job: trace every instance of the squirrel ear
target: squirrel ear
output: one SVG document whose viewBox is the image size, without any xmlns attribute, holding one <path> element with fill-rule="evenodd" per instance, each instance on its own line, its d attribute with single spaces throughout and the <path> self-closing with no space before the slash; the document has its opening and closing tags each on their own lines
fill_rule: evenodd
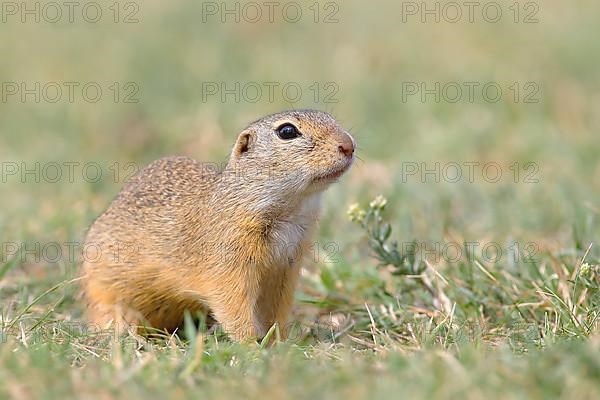
<svg viewBox="0 0 600 400">
<path fill-rule="evenodd" d="M 234 149 L 235 154 L 239 156 L 245 153 L 249 150 L 252 140 L 252 134 L 249 132 L 244 132 L 239 136 Z"/>
</svg>

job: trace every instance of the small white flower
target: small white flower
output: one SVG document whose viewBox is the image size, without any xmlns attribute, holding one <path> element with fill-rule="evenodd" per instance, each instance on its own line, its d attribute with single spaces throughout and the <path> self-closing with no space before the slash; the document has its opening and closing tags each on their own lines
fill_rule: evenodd
<svg viewBox="0 0 600 400">
<path fill-rule="evenodd" d="M 360 207 L 358 203 L 351 204 L 348 210 L 347 213 L 349 217 L 352 222 L 362 222 L 366 216 L 366 212 L 361 208 Z"/>
<path fill-rule="evenodd" d="M 594 272 L 594 267 L 587 263 L 585 263 L 581 265 L 580 270 L 579 272 L 580 276 L 590 279 L 593 278 Z"/>
<path fill-rule="evenodd" d="M 375 199 L 371 201 L 369 205 L 371 207 L 370 208 L 383 210 L 385 207 L 387 203 L 387 199 L 381 195 L 378 195 Z"/>
</svg>

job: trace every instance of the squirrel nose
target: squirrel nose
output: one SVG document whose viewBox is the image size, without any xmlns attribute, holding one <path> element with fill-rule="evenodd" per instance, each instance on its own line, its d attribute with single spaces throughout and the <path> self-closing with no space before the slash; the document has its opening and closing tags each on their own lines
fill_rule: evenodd
<svg viewBox="0 0 600 400">
<path fill-rule="evenodd" d="M 338 146 L 339 151 L 345 155 L 347 157 L 352 157 L 355 147 L 354 141 L 350 135 L 345 133 L 344 133 L 340 139 L 340 143 Z"/>
</svg>

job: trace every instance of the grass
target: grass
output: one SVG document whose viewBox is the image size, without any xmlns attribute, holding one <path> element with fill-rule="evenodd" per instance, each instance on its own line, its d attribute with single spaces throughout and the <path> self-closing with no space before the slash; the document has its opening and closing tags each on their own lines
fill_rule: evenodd
<svg viewBox="0 0 600 400">
<path fill-rule="evenodd" d="M 17 306 L 2 309 L 3 343 L 0 350 L 4 394 L 19 397 L 38 396 L 114 396 L 225 397 L 338 397 L 342 394 L 359 398 L 368 396 L 455 397 L 480 398 L 485 396 L 593 398 L 599 394 L 598 379 L 600 372 L 598 330 L 600 268 L 591 256 L 591 246 L 566 255 L 549 253 L 520 260 L 515 269 L 490 265 L 475 255 L 451 266 L 418 258 L 416 248 L 403 254 L 392 239 L 393 229 L 385 219 L 386 200 L 379 197 L 366 206 L 352 206 L 351 218 L 364 231 L 364 242 L 378 261 L 367 272 L 332 263 L 308 274 L 289 341 L 275 346 L 234 344 L 219 332 L 208 332 L 188 322 L 182 335 L 145 338 L 134 335 L 118 338 L 113 332 L 98 330 L 74 318 L 73 280 L 61 281 L 39 295 L 25 283 L 17 284 L 11 297 Z"/>
<path fill-rule="evenodd" d="M 401 23 L 401 4 L 389 1 L 372 8 L 358 2 L 340 3 L 338 24 L 315 24 L 309 17 L 297 23 L 201 23 L 201 3 L 181 0 L 168 5 L 154 1 L 140 3 L 139 24 L 52 23 L 0 23 L 0 45 L 2 82 L 98 82 L 108 94 L 111 83 L 136 82 L 138 103 L 65 101 L 55 103 L 10 101 L 0 103 L 0 388 L 0 397 L 37 398 L 211 397 L 292 398 L 596 398 L 600 396 L 599 286 L 600 192 L 598 95 L 599 91 L 597 24 L 598 4 L 590 1 L 540 3 L 538 24 L 516 24 L 508 17 L 497 23 Z M 291 108 L 312 107 L 332 111 L 356 136 L 360 159 L 346 177 L 327 192 L 319 231 L 298 290 L 290 340 L 272 347 L 231 343 L 223 334 L 187 325 L 181 335 L 144 338 L 132 335 L 120 338 L 85 324 L 76 290 L 84 231 L 122 186 L 125 176 L 153 159 L 168 154 L 183 154 L 211 162 L 223 162 L 238 130 L 260 115 Z M 495 104 L 478 97 L 472 102 L 401 100 L 403 82 L 497 82 L 507 94 Z M 292 105 L 280 96 L 253 102 L 202 96 L 203 82 L 269 82 L 298 82 L 306 95 Z M 6 175 L 7 162 L 32 168 L 35 162 L 80 162 L 72 181 L 65 175 L 54 184 L 31 175 Z M 476 164 L 473 181 L 464 178 L 455 183 L 420 173 L 435 166 Z M 538 84 L 537 103 L 514 102 L 509 87 L 513 82 Z M 316 102 L 309 87 L 315 83 L 335 82 L 337 103 Z M 93 184 L 80 175 L 84 164 L 97 162 L 104 175 Z M 494 162 L 504 173 L 496 183 L 484 178 L 482 165 Z"/>
</svg>

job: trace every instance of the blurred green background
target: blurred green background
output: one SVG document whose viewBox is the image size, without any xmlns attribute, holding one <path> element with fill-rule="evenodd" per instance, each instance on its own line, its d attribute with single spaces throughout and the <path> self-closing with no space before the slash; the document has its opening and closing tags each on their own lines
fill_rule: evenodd
<svg viewBox="0 0 600 400">
<path fill-rule="evenodd" d="M 238 132 L 253 118 L 290 108 L 317 108 L 332 112 L 357 138 L 361 161 L 328 198 L 329 203 L 343 206 L 381 192 L 389 197 L 406 235 L 435 238 L 454 228 L 466 236 L 531 234 L 549 240 L 570 235 L 574 220 L 597 216 L 600 169 L 598 165 L 600 96 L 598 3 L 592 1 L 521 3 L 501 2 L 502 16 L 497 23 L 487 22 L 494 10 L 483 11 L 485 2 L 475 9 L 470 23 L 467 7 L 461 5 L 462 17 L 453 24 L 454 11 L 440 2 L 438 15 L 422 14 L 426 8 L 435 9 L 435 2 L 416 3 L 417 15 L 409 13 L 408 2 L 298 3 L 303 16 L 293 24 L 294 8 L 284 10 L 285 3 L 277 3 L 270 23 L 267 7 L 260 2 L 262 17 L 253 23 L 254 10 L 239 2 L 238 24 L 222 3 L 187 1 L 118 3 L 118 24 L 113 3 L 99 3 L 103 13 L 98 23 L 87 23 L 83 17 L 94 18 L 94 9 L 75 8 L 71 24 L 65 7 L 58 23 L 49 23 L 55 12 L 40 3 L 39 23 L 20 6 L 15 15 L 5 9 L 0 27 L 0 75 L 5 88 L 0 106 L 0 161 L 22 163 L 66 162 L 99 162 L 105 175 L 99 183 L 90 184 L 77 175 L 73 184 L 64 178 L 54 184 L 7 176 L 0 197 L 0 231 L 4 240 L 18 240 L 29 234 L 61 239 L 80 234 L 120 188 L 108 168 L 117 161 L 123 174 L 128 161 L 140 166 L 162 155 L 184 154 L 206 161 L 223 161 Z M 435 163 L 494 162 L 501 166 L 504 178 L 496 184 L 487 184 L 477 168 L 475 182 L 437 183 L 431 177 L 423 184 L 418 175 L 402 178 L 403 163 L 414 162 L 432 169 Z M 412 82 L 434 88 L 435 82 L 457 84 L 466 90 L 454 104 L 445 97 L 406 95 L 406 84 Z M 52 88 L 36 104 L 34 95 L 7 94 L 7 82 L 34 88 L 36 84 L 58 83 L 63 89 L 62 98 L 51 104 Z M 263 91 L 257 102 L 252 87 L 236 101 L 234 95 L 209 94 L 202 90 L 213 84 L 234 88 L 236 83 L 262 86 Z M 480 88 L 491 81 L 504 90 L 499 102 L 486 101 Z M 81 88 L 92 81 L 104 90 L 98 102 L 85 101 Z M 303 89 L 298 101 L 290 102 L 281 89 L 289 83 Z M 528 161 L 539 167 L 536 184 L 523 183 Z M 464 82 L 478 83 L 473 101 L 469 100 Z M 329 207 L 324 220 L 335 221 L 345 216 Z M 78 82 L 71 103 L 64 82 Z M 510 168 L 517 161 L 522 173 L 516 185 Z M 265 82 L 277 84 L 271 100 Z M 522 102 L 529 93 L 537 103 Z M 131 92 L 136 103 L 123 102 Z"/>
</svg>

